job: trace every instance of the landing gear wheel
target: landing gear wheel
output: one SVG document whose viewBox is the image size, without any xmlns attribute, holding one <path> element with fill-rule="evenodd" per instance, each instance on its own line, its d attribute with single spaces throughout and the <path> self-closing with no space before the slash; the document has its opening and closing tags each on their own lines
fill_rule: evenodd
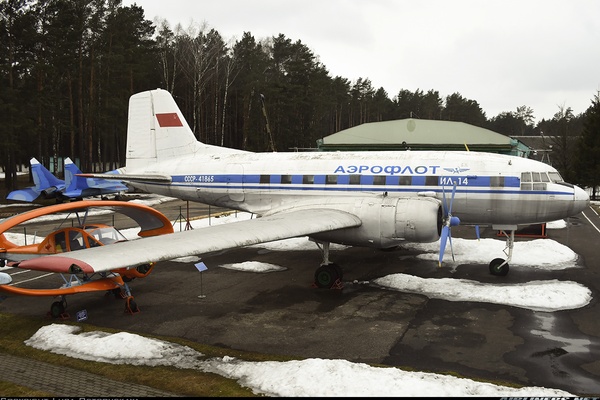
<svg viewBox="0 0 600 400">
<path fill-rule="evenodd" d="M 489 269 L 491 274 L 497 276 L 505 276 L 507 275 L 509 271 L 509 267 L 508 263 L 501 265 L 503 264 L 505 260 L 501 258 L 496 258 L 491 261 L 489 265 Z"/>
<path fill-rule="evenodd" d="M 56 301 L 52 303 L 50 310 L 50 314 L 52 318 L 60 318 L 63 316 L 65 309 L 65 305 L 63 301 Z"/>
<path fill-rule="evenodd" d="M 343 278 L 343 271 L 341 267 L 337 264 L 333 263 L 331 264 L 329 264 L 329 266 L 334 268 L 334 269 L 337 274 L 337 277 L 341 282 Z"/>
<path fill-rule="evenodd" d="M 139 313 L 140 311 L 137 305 L 132 296 L 131 296 L 126 299 L 126 301 L 125 312 L 131 314 Z"/>
<path fill-rule="evenodd" d="M 322 265 L 316 270 L 315 275 L 315 283 L 317 287 L 322 288 L 332 288 L 336 282 L 340 280 L 341 271 L 340 267 L 334 264 L 330 264 L 328 265 Z"/>
</svg>

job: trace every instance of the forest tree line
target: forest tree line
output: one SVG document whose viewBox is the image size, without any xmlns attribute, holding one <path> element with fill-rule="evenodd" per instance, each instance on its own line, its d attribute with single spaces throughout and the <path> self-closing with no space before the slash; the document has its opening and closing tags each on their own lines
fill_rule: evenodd
<svg viewBox="0 0 600 400">
<path fill-rule="evenodd" d="M 443 96 L 436 90 L 402 90 L 390 96 L 384 88 L 374 88 L 367 77 L 354 81 L 338 76 L 333 77 L 312 51 L 299 40 L 293 40 L 282 34 L 258 40 L 248 31 L 233 43 L 226 43 L 217 30 L 197 25 L 172 27 L 166 19 L 158 23 L 145 19 L 143 8 L 137 5 L 123 6 L 121 0 L 0 0 L 0 141 L 0 164 L 5 172 L 7 189 L 15 189 L 17 165 L 27 164 L 32 156 L 47 166 L 51 157 L 69 157 L 80 160 L 81 170 L 95 172 L 100 164 L 103 170 L 125 166 L 125 154 L 128 100 L 133 93 L 162 87 L 172 93 L 198 139 L 206 143 L 254 151 L 287 151 L 315 149 L 317 139 L 363 123 L 414 117 L 424 119 L 459 121 L 486 128 L 508 136 L 541 135 L 556 137 L 560 161 L 557 168 L 566 177 L 577 183 L 580 175 L 574 154 L 590 150 L 590 145 L 580 145 L 593 111 L 600 114 L 597 95 L 586 113 L 575 115 L 570 107 L 560 107 L 552 118 L 535 124 L 532 108 L 525 106 L 488 118 L 476 100 L 467 99 L 458 92 Z M 599 135 L 597 125 L 588 136 L 588 141 Z"/>
</svg>

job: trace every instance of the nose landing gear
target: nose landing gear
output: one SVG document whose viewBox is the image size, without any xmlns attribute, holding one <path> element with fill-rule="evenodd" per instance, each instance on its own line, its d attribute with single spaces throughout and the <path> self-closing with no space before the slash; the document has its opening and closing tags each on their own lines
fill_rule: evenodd
<svg viewBox="0 0 600 400">
<path fill-rule="evenodd" d="M 503 252 L 507 255 L 507 259 L 505 260 L 501 258 L 495 258 L 490 262 L 489 267 L 490 274 L 497 276 L 506 276 L 509 271 L 509 263 L 512 259 L 515 232 L 516 228 L 510 230 L 510 234 L 507 234 L 505 229 L 500 229 L 501 233 L 505 235 L 507 239 L 506 242 L 506 246 Z"/>
</svg>

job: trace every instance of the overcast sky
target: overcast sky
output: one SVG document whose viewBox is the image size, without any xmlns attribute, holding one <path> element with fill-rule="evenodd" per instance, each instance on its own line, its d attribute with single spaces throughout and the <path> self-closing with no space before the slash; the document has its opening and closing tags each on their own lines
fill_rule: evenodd
<svg viewBox="0 0 600 400">
<path fill-rule="evenodd" d="M 576 115 L 585 111 L 600 88 L 600 0 L 487 0 L 432 0 L 418 1 L 396 0 L 224 0 L 214 1 L 168 0 L 123 0 L 124 5 L 136 3 L 144 8 L 146 19 L 165 18 L 173 27 L 180 22 L 184 29 L 194 24 L 216 29 L 226 42 L 239 40 L 245 32 L 249 32 L 258 40 L 282 33 L 293 41 L 299 40 L 312 50 L 333 77 L 340 76 L 354 82 L 359 78 L 369 78 L 375 89 L 383 86 L 391 99 L 401 90 L 437 90 L 442 98 L 458 91 L 465 98 L 477 101 L 488 118 L 524 105 L 533 108 L 535 120 L 550 119 L 562 107 L 571 107 Z"/>
</svg>

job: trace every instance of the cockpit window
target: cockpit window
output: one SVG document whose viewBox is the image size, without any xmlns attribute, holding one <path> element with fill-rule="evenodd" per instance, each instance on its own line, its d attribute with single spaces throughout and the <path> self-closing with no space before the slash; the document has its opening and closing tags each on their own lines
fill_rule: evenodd
<svg viewBox="0 0 600 400">
<path fill-rule="evenodd" d="M 549 178 L 546 172 L 522 172 L 521 175 L 521 190 L 529 190 L 542 191 L 547 189 L 547 182 L 549 182 Z"/>
<path fill-rule="evenodd" d="M 563 179 L 558 172 L 548 172 L 548 175 L 551 182 L 556 183 L 560 183 L 565 181 Z"/>
<path fill-rule="evenodd" d="M 123 241 L 127 240 L 119 231 L 111 227 L 105 228 L 95 229 L 88 231 L 92 237 L 104 245 L 110 244 L 114 243 L 118 241 Z"/>
</svg>

